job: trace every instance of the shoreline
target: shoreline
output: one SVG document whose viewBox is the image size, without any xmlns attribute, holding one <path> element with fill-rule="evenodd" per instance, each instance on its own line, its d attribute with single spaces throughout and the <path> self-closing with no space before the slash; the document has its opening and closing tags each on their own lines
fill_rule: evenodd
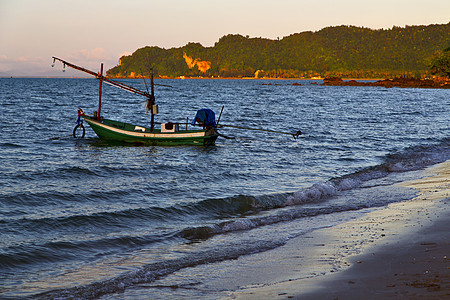
<svg viewBox="0 0 450 300">
<path fill-rule="evenodd" d="M 177 77 L 160 77 L 154 79 L 161 80 L 242 80 L 275 81 L 315 81 L 310 84 L 325 86 L 342 86 L 362 87 L 409 88 L 434 89 L 450 89 L 450 79 L 443 78 L 431 79 L 396 78 L 389 79 L 371 78 L 336 78 L 338 77 L 326 78 L 258 78 L 246 77 L 242 78 L 234 77 L 227 78 L 193 77 L 187 77 L 183 78 Z M 75 76 L 48 76 L 44 77 L 22 76 L 12 76 L 10 77 L 0 77 L 0 79 L 86 79 L 91 77 Z M 149 77 L 107 77 L 112 79 L 121 80 L 119 79 L 138 80 L 144 78 L 149 80 Z M 287 85 L 302 86 L 302 84 L 295 82 Z M 282 85 L 280 84 L 264 83 L 261 85 Z M 317 81 L 323 81 L 321 83 Z"/>
<path fill-rule="evenodd" d="M 411 200 L 391 204 L 386 207 L 374 210 L 359 218 L 331 227 L 318 230 L 306 237 L 298 237 L 289 241 L 285 247 L 281 247 L 276 254 L 292 264 L 299 263 L 294 255 L 306 255 L 298 250 L 306 247 L 312 247 L 312 251 L 307 253 L 311 261 L 315 261 L 316 266 L 334 265 L 337 269 L 321 274 L 312 274 L 309 278 L 299 277 L 289 271 L 278 275 L 276 279 L 250 286 L 228 293 L 227 299 L 396 299 L 404 297 L 411 299 L 434 299 L 450 297 L 450 243 L 450 212 L 448 208 L 450 197 L 450 160 L 424 170 L 426 177 L 399 184 L 419 190 L 418 196 Z"/>
<path fill-rule="evenodd" d="M 370 82 L 366 81 L 348 80 L 344 81 L 342 78 L 334 77 L 328 77 L 323 79 L 323 86 L 350 86 L 363 87 L 367 86 L 372 87 L 381 87 L 390 88 L 394 87 L 403 88 L 422 88 L 445 89 L 450 89 L 450 79 L 446 78 L 421 79 L 396 77 L 396 78 L 380 80 Z"/>
</svg>

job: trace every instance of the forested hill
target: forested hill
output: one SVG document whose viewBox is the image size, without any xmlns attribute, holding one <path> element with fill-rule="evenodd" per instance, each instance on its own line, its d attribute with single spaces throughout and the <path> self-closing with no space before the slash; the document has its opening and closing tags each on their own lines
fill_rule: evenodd
<svg viewBox="0 0 450 300">
<path fill-rule="evenodd" d="M 291 35 L 278 40 L 245 37 L 241 35 L 228 35 L 223 37 L 212 47 L 204 47 L 198 43 L 190 43 L 183 47 L 167 49 L 156 47 L 146 47 L 136 50 L 132 55 L 120 57 L 120 64 L 106 72 L 110 77 L 133 77 L 143 75 L 148 76 L 152 66 L 156 76 L 165 77 L 254 77 L 295 78 L 319 76 L 331 76 L 361 78 L 369 78 L 390 77 L 402 75 L 418 77 L 427 74 L 432 56 L 438 51 L 450 47 L 450 23 L 439 25 L 395 27 L 385 30 L 380 30 L 351 26 L 328 27 L 316 32 L 304 32 Z"/>
</svg>

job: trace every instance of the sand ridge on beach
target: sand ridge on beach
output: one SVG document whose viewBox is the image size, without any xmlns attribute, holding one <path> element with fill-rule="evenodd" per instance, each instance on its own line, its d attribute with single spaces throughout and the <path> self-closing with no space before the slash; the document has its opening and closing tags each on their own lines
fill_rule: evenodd
<svg viewBox="0 0 450 300">
<path fill-rule="evenodd" d="M 400 184 L 420 191 L 413 200 L 391 204 L 386 207 L 372 211 L 359 218 L 328 228 L 320 229 L 308 235 L 292 239 L 286 245 L 277 250 L 277 256 L 286 258 L 293 264 L 297 263 L 296 257 L 308 255 L 310 261 L 315 260 L 317 265 L 333 265 L 337 267 L 322 274 L 311 274 L 310 278 L 298 276 L 290 270 L 274 279 L 241 289 L 228 295 L 227 299 L 450 299 L 450 231 L 450 214 L 448 207 L 450 196 L 450 160 L 423 171 L 425 177 Z M 305 243 L 310 244 L 310 253 L 296 253 L 300 249 L 305 249 Z"/>
</svg>

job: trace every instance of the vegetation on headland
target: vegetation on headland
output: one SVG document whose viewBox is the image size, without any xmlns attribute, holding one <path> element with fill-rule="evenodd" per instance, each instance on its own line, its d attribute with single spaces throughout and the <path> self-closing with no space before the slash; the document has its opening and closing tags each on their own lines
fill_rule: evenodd
<svg viewBox="0 0 450 300">
<path fill-rule="evenodd" d="M 204 47 L 198 43 L 191 43 L 179 48 L 164 49 L 155 46 L 138 49 L 131 55 L 121 57 L 119 65 L 107 71 L 107 75 L 113 77 L 129 77 L 148 76 L 152 66 L 156 76 L 174 78 L 178 77 L 241 78 L 245 77 L 270 78 L 301 78 L 324 77 L 359 78 L 428 77 L 433 73 L 440 76 L 448 76 L 448 66 L 445 68 L 445 56 L 448 60 L 449 50 L 443 50 L 450 46 L 450 23 L 441 25 L 411 26 L 375 30 L 367 28 L 351 26 L 328 27 L 316 32 L 304 32 L 295 34 L 276 40 L 245 37 L 241 35 L 228 35 L 223 37 L 212 47 Z"/>
<path fill-rule="evenodd" d="M 439 51 L 433 56 L 430 67 L 431 67 L 431 73 L 434 75 L 450 78 L 450 47 L 449 47 L 442 51 Z"/>
</svg>

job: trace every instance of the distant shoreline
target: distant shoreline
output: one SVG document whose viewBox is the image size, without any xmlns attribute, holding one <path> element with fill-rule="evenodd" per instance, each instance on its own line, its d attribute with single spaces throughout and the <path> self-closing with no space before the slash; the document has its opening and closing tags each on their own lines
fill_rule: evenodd
<svg viewBox="0 0 450 300">
<path fill-rule="evenodd" d="M 448 78 L 419 79 L 411 78 L 397 78 L 380 80 L 373 82 L 366 82 L 353 80 L 345 81 L 341 78 L 335 77 L 329 77 L 323 79 L 323 85 L 328 86 L 375 86 L 389 88 L 393 87 L 408 88 L 429 88 L 450 89 L 450 79 Z"/>
<path fill-rule="evenodd" d="M 374 86 L 390 88 L 392 87 L 407 88 L 425 88 L 446 89 L 450 89 L 450 78 L 419 79 L 407 78 L 379 79 L 381 78 L 341 78 L 337 77 L 317 78 L 255 78 L 247 77 L 241 78 L 233 77 L 221 78 L 199 77 L 187 77 L 183 78 L 177 77 L 164 77 L 160 78 L 154 78 L 160 80 L 230 80 L 249 80 L 272 81 L 324 81 L 319 85 L 326 86 Z M 12 76 L 8 77 L 0 77 L 0 79 L 86 79 L 95 78 L 89 77 L 84 77 L 68 76 L 64 77 L 40 76 Z M 113 79 L 136 79 L 136 80 L 144 78 L 149 79 L 146 77 L 107 77 Z M 293 83 L 294 86 L 301 86 L 302 84 Z M 273 85 L 270 83 L 265 83 L 262 85 Z M 320 84 L 316 82 L 313 84 Z"/>
</svg>

